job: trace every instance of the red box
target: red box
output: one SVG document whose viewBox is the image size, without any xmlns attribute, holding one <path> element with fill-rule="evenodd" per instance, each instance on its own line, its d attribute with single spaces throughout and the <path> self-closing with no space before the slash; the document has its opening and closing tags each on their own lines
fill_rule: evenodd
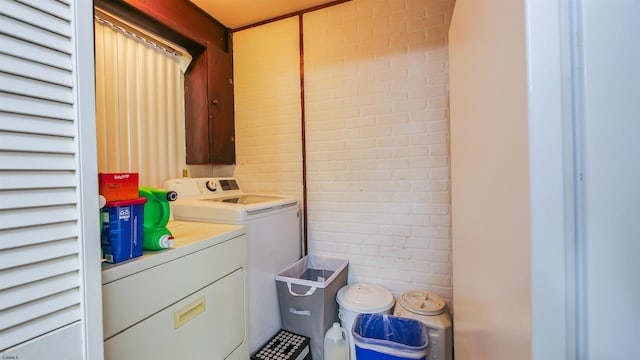
<svg viewBox="0 0 640 360">
<path fill-rule="evenodd" d="M 138 192 L 139 184 L 138 173 L 98 173 L 99 187 L 99 191 L 100 195 L 104 196 L 107 202 L 136 199 L 139 197 Z"/>
</svg>

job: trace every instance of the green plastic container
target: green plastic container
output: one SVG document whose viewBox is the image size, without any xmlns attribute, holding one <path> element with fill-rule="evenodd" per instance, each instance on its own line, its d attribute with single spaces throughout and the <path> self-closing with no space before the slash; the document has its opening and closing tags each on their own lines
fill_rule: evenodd
<svg viewBox="0 0 640 360">
<path fill-rule="evenodd" d="M 139 187 L 139 196 L 147 199 L 144 209 L 144 227 L 143 248 L 146 250 L 162 250 L 173 246 L 173 237 L 171 232 L 166 228 L 170 215 L 170 207 L 168 202 L 176 199 L 177 195 L 176 192 L 147 187 Z"/>
<path fill-rule="evenodd" d="M 147 198 L 147 203 L 145 204 L 144 213 L 145 214 L 144 223 L 145 228 L 165 227 L 167 225 L 170 215 L 170 210 L 169 201 L 167 197 L 168 191 L 160 189 L 145 187 L 139 187 L 139 196 Z"/>
</svg>

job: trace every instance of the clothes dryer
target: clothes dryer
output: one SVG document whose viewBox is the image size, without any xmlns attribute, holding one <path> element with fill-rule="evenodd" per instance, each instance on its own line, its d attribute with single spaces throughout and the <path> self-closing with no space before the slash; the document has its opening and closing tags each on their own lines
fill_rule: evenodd
<svg viewBox="0 0 640 360">
<path fill-rule="evenodd" d="M 145 251 L 142 256 L 115 264 L 102 263 L 102 287 L 104 360 L 118 359 L 130 360 L 145 359 L 247 359 L 250 355 L 247 342 L 246 295 L 246 253 L 247 241 L 245 227 L 238 225 L 172 221 L 167 226 L 175 238 L 173 248 L 156 251 Z"/>
<path fill-rule="evenodd" d="M 280 330 L 281 324 L 275 278 L 278 273 L 301 258 L 302 253 L 298 199 L 282 195 L 247 193 L 243 192 L 237 180 L 233 178 L 182 178 L 168 180 L 165 184 L 165 189 L 178 192 L 178 199 L 170 203 L 173 217 L 177 220 L 245 225 L 248 242 L 248 293 L 249 347 L 251 352 L 256 351 Z"/>
</svg>

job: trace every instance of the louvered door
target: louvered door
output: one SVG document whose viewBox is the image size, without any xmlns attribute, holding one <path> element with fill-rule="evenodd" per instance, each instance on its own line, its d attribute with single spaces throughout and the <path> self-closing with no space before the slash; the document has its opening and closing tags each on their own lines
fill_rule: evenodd
<svg viewBox="0 0 640 360">
<path fill-rule="evenodd" d="M 95 141 L 95 114 L 93 81 L 92 6 L 90 1 L 0 0 L 0 353 L 27 358 L 44 354 L 49 358 L 87 358 L 102 355 L 102 350 L 90 348 L 101 341 L 100 306 L 100 282 Z M 94 321 L 97 329 L 88 328 Z"/>
</svg>

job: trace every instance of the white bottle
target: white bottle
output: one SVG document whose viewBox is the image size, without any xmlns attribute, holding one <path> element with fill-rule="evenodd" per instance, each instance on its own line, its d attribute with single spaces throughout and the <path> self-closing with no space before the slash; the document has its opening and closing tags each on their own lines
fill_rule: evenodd
<svg viewBox="0 0 640 360">
<path fill-rule="evenodd" d="M 349 348 L 347 332 L 338 322 L 334 322 L 332 327 L 327 332 L 324 339 L 324 360 L 349 360 Z"/>
</svg>

